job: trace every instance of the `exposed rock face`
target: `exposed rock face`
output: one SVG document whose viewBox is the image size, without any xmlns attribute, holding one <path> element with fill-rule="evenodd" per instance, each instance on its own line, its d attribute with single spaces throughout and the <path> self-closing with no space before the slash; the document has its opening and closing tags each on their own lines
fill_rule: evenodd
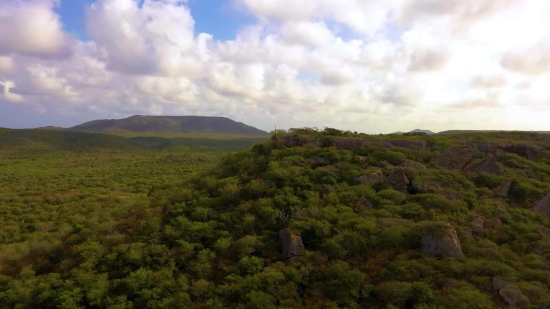
<svg viewBox="0 0 550 309">
<path fill-rule="evenodd" d="M 422 250 L 424 253 L 431 254 L 442 257 L 446 257 L 463 258 L 465 257 L 462 251 L 461 243 L 454 228 L 453 229 L 449 223 L 443 231 L 430 231 L 425 234 L 422 238 Z"/>
<path fill-rule="evenodd" d="M 339 150 L 356 150 L 359 146 L 363 145 L 368 142 L 367 141 L 362 139 L 350 138 L 330 138 L 332 139 L 327 139 L 323 141 L 323 147 L 333 147 Z"/>
<path fill-rule="evenodd" d="M 302 237 L 294 235 L 288 228 L 280 231 L 279 236 L 281 244 L 282 250 L 282 254 L 284 259 L 287 263 L 293 261 L 296 257 L 300 255 L 305 248 L 302 242 Z"/>
<path fill-rule="evenodd" d="M 408 189 L 409 181 L 405 175 L 403 169 L 399 168 L 390 174 L 386 180 L 394 190 L 402 192 L 406 194 L 408 193 Z"/>
<path fill-rule="evenodd" d="M 501 226 L 502 225 L 502 221 L 500 219 L 496 218 L 497 219 L 489 219 L 485 220 L 484 225 L 485 228 L 493 228 L 497 226 Z"/>
<path fill-rule="evenodd" d="M 527 297 L 523 295 L 519 288 L 516 285 L 505 282 L 505 281 L 495 277 L 492 278 L 493 283 L 493 287 L 507 304 L 512 308 L 516 307 L 519 308 L 525 308 L 531 304 Z"/>
<path fill-rule="evenodd" d="M 461 170 L 476 157 L 476 150 L 466 145 L 461 145 L 459 146 L 454 146 L 450 148 L 440 157 L 435 160 L 436 163 L 442 167 L 449 169 L 456 170 Z"/>
<path fill-rule="evenodd" d="M 536 203 L 533 209 L 533 210 L 542 214 L 548 217 L 550 217 L 550 193 L 543 198 L 543 199 Z"/>
<path fill-rule="evenodd" d="M 502 175 L 504 174 L 504 172 L 501 168 L 496 162 L 495 157 L 491 157 L 484 160 L 471 171 L 476 172 L 483 172 L 491 174 Z"/>
<path fill-rule="evenodd" d="M 482 233 L 484 230 L 485 217 L 481 214 L 477 214 L 475 218 L 470 222 L 468 226 L 473 230 L 471 231 L 478 233 Z"/>
<path fill-rule="evenodd" d="M 400 164 L 399 166 L 405 168 L 412 168 L 420 170 L 425 170 L 426 168 L 425 166 L 418 162 L 411 160 L 406 160 L 406 161 Z"/>
<path fill-rule="evenodd" d="M 540 146 L 518 144 L 514 145 L 509 145 L 486 143 L 468 143 L 466 144 L 479 151 L 493 156 L 499 156 L 505 153 L 513 153 L 525 158 L 535 161 L 538 157 L 541 150 Z"/>
<path fill-rule="evenodd" d="M 495 156 L 499 156 L 503 154 L 504 152 L 504 148 L 505 146 L 501 144 L 483 143 L 466 143 L 466 145 L 468 145 L 475 149 L 479 150 L 479 151 L 489 155 Z"/>
<path fill-rule="evenodd" d="M 504 146 L 504 151 L 508 153 L 513 153 L 517 154 L 517 155 L 528 159 L 533 161 L 537 161 L 541 148 L 537 146 L 525 145 L 510 145 L 505 147 Z"/>
<path fill-rule="evenodd" d="M 293 136 L 285 136 L 279 139 L 279 141 L 283 143 L 286 146 L 291 147 L 300 146 L 304 146 L 308 144 L 315 144 L 321 147 L 320 138 L 315 137 Z"/>
</svg>

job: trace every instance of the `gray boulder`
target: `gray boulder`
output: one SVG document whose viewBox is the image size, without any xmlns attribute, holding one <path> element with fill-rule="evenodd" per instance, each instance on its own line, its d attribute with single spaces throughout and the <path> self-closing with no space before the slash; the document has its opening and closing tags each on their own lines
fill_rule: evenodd
<svg viewBox="0 0 550 309">
<path fill-rule="evenodd" d="M 425 253 L 435 255 L 441 257 L 446 257 L 463 258 L 465 257 L 462 251 L 461 243 L 454 228 L 448 223 L 443 230 L 431 231 L 427 231 L 422 238 L 422 251 Z"/>
<path fill-rule="evenodd" d="M 406 160 L 406 161 L 400 164 L 399 166 L 405 168 L 411 168 L 421 170 L 425 170 L 426 168 L 424 165 L 418 162 L 411 160 Z"/>
<path fill-rule="evenodd" d="M 493 289 L 497 291 L 499 296 L 508 304 L 510 308 L 525 308 L 531 304 L 528 298 L 522 294 L 521 290 L 515 285 L 498 278 L 494 277 L 492 279 L 493 285 Z"/>
<path fill-rule="evenodd" d="M 282 249 L 282 255 L 284 260 L 288 263 L 293 261 L 296 257 L 300 255 L 303 250 L 305 250 L 301 237 L 294 234 L 290 231 L 291 230 L 287 228 L 280 231 L 279 236 Z"/>
</svg>

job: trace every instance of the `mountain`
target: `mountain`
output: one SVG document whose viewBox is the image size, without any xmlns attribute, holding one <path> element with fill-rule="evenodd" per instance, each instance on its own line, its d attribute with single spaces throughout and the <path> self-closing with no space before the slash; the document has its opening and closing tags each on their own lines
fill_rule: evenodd
<svg viewBox="0 0 550 309">
<path fill-rule="evenodd" d="M 429 130 L 416 129 L 409 132 L 410 133 L 415 133 L 419 132 L 421 133 L 425 133 L 429 135 L 431 135 L 435 133 Z"/>
<path fill-rule="evenodd" d="M 70 131 L 94 132 L 113 134 L 136 133 L 213 133 L 239 135 L 260 136 L 268 136 L 269 133 L 225 117 L 187 116 L 148 116 L 136 115 L 122 119 L 112 119 L 96 120 L 88 122 L 69 128 Z"/>
<path fill-rule="evenodd" d="M 429 130 L 416 129 L 408 132 L 404 132 L 400 131 L 392 133 L 390 134 L 397 134 L 414 133 L 424 133 L 430 135 L 435 134 L 435 133 Z"/>
</svg>

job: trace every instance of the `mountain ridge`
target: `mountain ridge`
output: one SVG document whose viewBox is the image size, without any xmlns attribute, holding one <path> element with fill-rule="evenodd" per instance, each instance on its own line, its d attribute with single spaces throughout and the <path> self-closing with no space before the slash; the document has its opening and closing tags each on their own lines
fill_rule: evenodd
<svg viewBox="0 0 550 309">
<path fill-rule="evenodd" d="M 153 116 L 135 115 L 121 119 L 100 119 L 87 122 L 65 129 L 70 131 L 93 132 L 113 134 L 150 132 L 161 133 L 213 133 L 232 134 L 262 136 L 267 136 L 269 133 L 251 126 L 238 122 L 226 117 L 202 116 Z"/>
</svg>

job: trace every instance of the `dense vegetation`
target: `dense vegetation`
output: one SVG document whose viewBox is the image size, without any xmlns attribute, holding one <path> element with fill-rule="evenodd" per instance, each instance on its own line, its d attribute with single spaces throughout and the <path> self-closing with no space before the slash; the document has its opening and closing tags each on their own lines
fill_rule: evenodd
<svg viewBox="0 0 550 309">
<path fill-rule="evenodd" d="M 492 162 L 489 155 L 476 150 L 467 167 L 459 170 L 443 166 L 454 162 L 452 146 L 464 142 L 525 143 L 548 147 L 547 135 L 517 132 L 434 136 L 419 133 L 391 136 L 370 136 L 328 128 L 323 130 L 299 129 L 277 133 L 272 139 L 231 155 L 169 147 L 147 152 L 129 150 L 113 154 L 65 152 L 48 156 L 17 158 L 11 151 L 0 160 L 0 204 L 2 233 L 0 237 L 0 306 L 10 308 L 501 308 L 515 299 L 518 307 L 540 308 L 550 302 L 550 219 L 533 209 L 533 205 L 550 191 L 550 152 L 542 149 L 534 161 L 510 152 L 499 153 Z M 426 235 L 430 238 L 459 239 L 460 254 L 454 257 L 425 249 Z M 335 138 L 363 138 L 372 140 L 351 150 L 326 147 L 325 140 Z M 426 141 L 426 147 L 395 147 L 386 140 Z M 290 147 L 284 138 L 321 141 Z M 391 180 L 394 175 L 405 175 L 409 183 L 403 189 Z M 492 166 L 488 173 L 476 169 L 484 164 Z M 197 168 L 197 175 L 187 173 Z M 451 229 L 456 234 L 444 235 Z"/>
</svg>

